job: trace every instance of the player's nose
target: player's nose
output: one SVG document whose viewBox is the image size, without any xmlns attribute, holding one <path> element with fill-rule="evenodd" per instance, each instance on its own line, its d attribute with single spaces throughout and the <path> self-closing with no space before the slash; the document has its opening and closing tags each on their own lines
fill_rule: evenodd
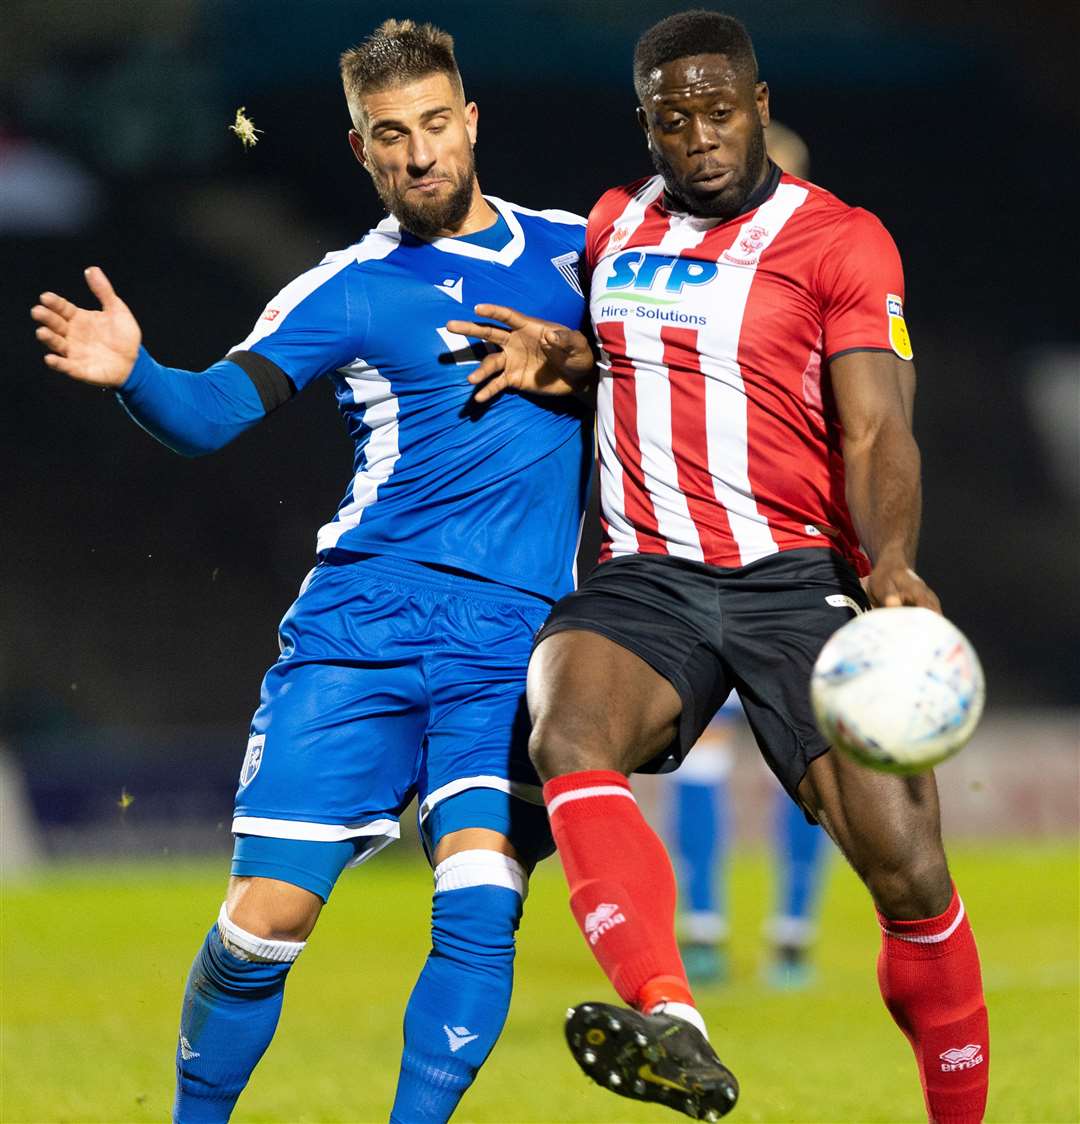
<svg viewBox="0 0 1080 1124">
<path fill-rule="evenodd" d="M 716 131 L 708 120 L 700 116 L 694 116 L 691 121 L 690 128 L 688 132 L 688 145 L 687 150 L 690 155 L 712 150 L 717 147 L 718 141 Z"/>
</svg>

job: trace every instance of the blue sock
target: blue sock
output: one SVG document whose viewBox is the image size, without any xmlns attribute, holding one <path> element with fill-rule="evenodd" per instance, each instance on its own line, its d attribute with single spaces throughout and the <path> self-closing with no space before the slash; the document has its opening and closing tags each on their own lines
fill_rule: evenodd
<svg viewBox="0 0 1080 1124">
<path fill-rule="evenodd" d="M 176 1060 L 177 1084 L 172 1118 L 176 1124 L 219 1124 L 228 1120 L 234 1105 L 274 1034 L 281 1009 L 285 978 L 304 942 L 263 941 L 231 924 L 223 908 L 220 920 L 212 927 L 193 964 L 185 990 Z"/>
<path fill-rule="evenodd" d="M 780 794 L 776 820 L 776 852 L 778 863 L 778 891 L 776 916 L 773 923 L 773 936 L 776 943 L 796 947 L 808 945 L 812 939 L 823 866 L 827 856 L 824 829 L 807 822 L 802 810 L 784 794 Z"/>
<path fill-rule="evenodd" d="M 437 1124 L 447 1121 L 496 1042 L 505 1021 L 511 994 L 515 948 L 514 935 L 520 920 L 526 885 L 525 869 L 511 858 L 488 850 L 467 850 L 451 856 L 436 868 L 432 915 L 432 949 L 410 997 L 404 1020 L 404 1050 L 391 1124 Z"/>
<path fill-rule="evenodd" d="M 684 938 L 697 943 L 713 942 L 726 936 L 726 869 L 728 834 L 727 782 L 720 778 L 710 780 L 684 779 L 676 775 L 674 782 L 674 832 L 679 863 L 682 925 Z"/>
</svg>

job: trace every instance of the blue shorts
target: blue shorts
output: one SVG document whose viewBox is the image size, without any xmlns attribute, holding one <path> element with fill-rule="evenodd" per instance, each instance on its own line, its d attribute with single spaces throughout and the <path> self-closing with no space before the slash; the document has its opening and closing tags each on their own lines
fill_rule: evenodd
<svg viewBox="0 0 1080 1124">
<path fill-rule="evenodd" d="M 265 676 L 236 795 L 233 831 L 237 838 L 232 873 L 277 878 L 308 888 L 325 899 L 341 868 L 359 863 L 399 836 L 398 817 L 415 794 L 423 836 L 429 855 L 443 834 L 466 827 L 488 827 L 507 835 L 527 866 L 553 851 L 538 777 L 529 761 L 525 681 L 532 640 L 551 608 L 546 601 L 504 586 L 402 560 L 375 555 L 341 562 L 320 561 L 280 625 L 281 657 Z"/>
</svg>

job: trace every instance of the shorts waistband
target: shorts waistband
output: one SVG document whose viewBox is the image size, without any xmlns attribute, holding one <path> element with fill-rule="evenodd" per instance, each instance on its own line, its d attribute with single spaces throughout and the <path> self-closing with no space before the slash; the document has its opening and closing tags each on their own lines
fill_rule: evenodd
<svg viewBox="0 0 1080 1124">
<path fill-rule="evenodd" d="M 551 603 L 545 598 L 499 583 L 414 560 L 383 555 L 350 555 L 339 553 L 320 560 L 317 568 L 352 566 L 360 567 L 366 572 L 377 574 L 391 583 L 419 586 L 443 593 L 536 609 L 550 609 Z"/>
</svg>

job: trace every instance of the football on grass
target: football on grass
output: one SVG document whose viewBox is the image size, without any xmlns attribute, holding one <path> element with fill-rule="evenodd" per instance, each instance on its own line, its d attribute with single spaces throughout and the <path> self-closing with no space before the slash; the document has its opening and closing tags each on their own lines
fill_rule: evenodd
<svg viewBox="0 0 1080 1124">
<path fill-rule="evenodd" d="M 983 710 L 985 691 L 982 667 L 970 642 L 950 621 L 926 608 L 892 607 L 866 611 L 840 628 L 826 643 L 815 664 L 811 679 L 811 699 L 819 728 L 832 745 L 866 765 L 882 771 L 907 774 L 928 770 L 959 751 L 972 736 Z"/>
</svg>

